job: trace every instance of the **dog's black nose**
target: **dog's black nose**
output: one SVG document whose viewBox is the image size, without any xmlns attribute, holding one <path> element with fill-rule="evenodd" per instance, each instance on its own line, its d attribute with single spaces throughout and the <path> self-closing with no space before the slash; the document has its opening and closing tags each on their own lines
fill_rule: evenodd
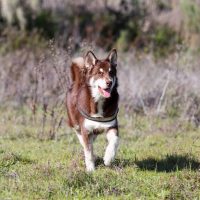
<svg viewBox="0 0 200 200">
<path fill-rule="evenodd" d="M 108 81 L 106 81 L 107 87 L 111 87 L 112 83 L 112 81 L 110 80 Z"/>
</svg>

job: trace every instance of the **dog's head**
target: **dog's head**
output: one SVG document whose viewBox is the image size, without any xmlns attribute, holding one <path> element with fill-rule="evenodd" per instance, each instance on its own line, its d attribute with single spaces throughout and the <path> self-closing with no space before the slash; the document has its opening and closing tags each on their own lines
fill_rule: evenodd
<svg viewBox="0 0 200 200">
<path fill-rule="evenodd" d="M 106 59 L 101 60 L 97 59 L 93 52 L 92 51 L 88 51 L 86 55 L 84 60 L 86 69 L 87 69 L 87 76 L 89 84 L 90 88 L 91 86 L 92 95 L 97 101 L 100 97 L 109 98 L 113 89 L 116 85 L 116 76 L 117 70 L 116 72 L 117 62 L 117 53 L 116 49 L 113 49 L 108 55 Z"/>
</svg>

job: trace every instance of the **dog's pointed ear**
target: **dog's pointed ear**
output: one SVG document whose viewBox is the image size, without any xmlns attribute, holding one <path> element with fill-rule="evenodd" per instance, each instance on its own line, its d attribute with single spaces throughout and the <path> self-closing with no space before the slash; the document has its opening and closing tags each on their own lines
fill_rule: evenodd
<svg viewBox="0 0 200 200">
<path fill-rule="evenodd" d="M 96 64 L 97 60 L 97 59 L 93 52 L 92 51 L 88 51 L 86 55 L 84 61 L 86 69 L 87 68 L 91 68 Z"/>
<path fill-rule="evenodd" d="M 116 67 L 117 65 L 117 50 L 116 49 L 112 49 L 109 54 L 107 59 L 108 59 L 112 66 Z"/>
</svg>

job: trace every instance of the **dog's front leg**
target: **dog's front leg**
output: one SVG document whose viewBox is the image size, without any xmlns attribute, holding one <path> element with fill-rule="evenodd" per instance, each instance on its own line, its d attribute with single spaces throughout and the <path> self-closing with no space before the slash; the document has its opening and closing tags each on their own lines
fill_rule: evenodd
<svg viewBox="0 0 200 200">
<path fill-rule="evenodd" d="M 117 149 L 119 142 L 118 132 L 117 128 L 112 128 L 108 130 L 107 133 L 108 146 L 107 146 L 104 157 L 104 164 L 107 166 L 109 166 L 114 158 L 116 154 Z"/>
<path fill-rule="evenodd" d="M 95 170 L 95 165 L 93 151 L 93 137 L 92 133 L 91 135 L 87 133 L 84 132 L 83 134 L 77 134 L 78 137 L 80 142 L 84 149 L 85 162 L 87 171 L 90 172 Z"/>
</svg>

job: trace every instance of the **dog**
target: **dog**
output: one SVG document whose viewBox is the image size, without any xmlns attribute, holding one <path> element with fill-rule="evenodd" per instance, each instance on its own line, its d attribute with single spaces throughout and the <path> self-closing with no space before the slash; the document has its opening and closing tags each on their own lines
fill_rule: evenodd
<svg viewBox="0 0 200 200">
<path fill-rule="evenodd" d="M 106 132 L 108 143 L 103 160 L 106 166 L 110 166 L 115 157 L 119 141 L 118 126 L 117 116 L 118 112 L 118 107 L 119 95 L 117 89 L 118 85 L 117 72 L 117 50 L 113 48 L 105 59 L 99 60 L 92 51 L 88 51 L 84 58 L 82 57 L 75 58 L 72 62 L 70 70 L 71 70 L 71 79 L 72 83 L 67 95 L 67 103 L 68 123 L 75 131 L 82 146 L 83 146 L 85 159 L 86 170 L 90 172 L 95 170 L 95 161 L 93 151 L 93 143 L 99 133 Z"/>
</svg>

